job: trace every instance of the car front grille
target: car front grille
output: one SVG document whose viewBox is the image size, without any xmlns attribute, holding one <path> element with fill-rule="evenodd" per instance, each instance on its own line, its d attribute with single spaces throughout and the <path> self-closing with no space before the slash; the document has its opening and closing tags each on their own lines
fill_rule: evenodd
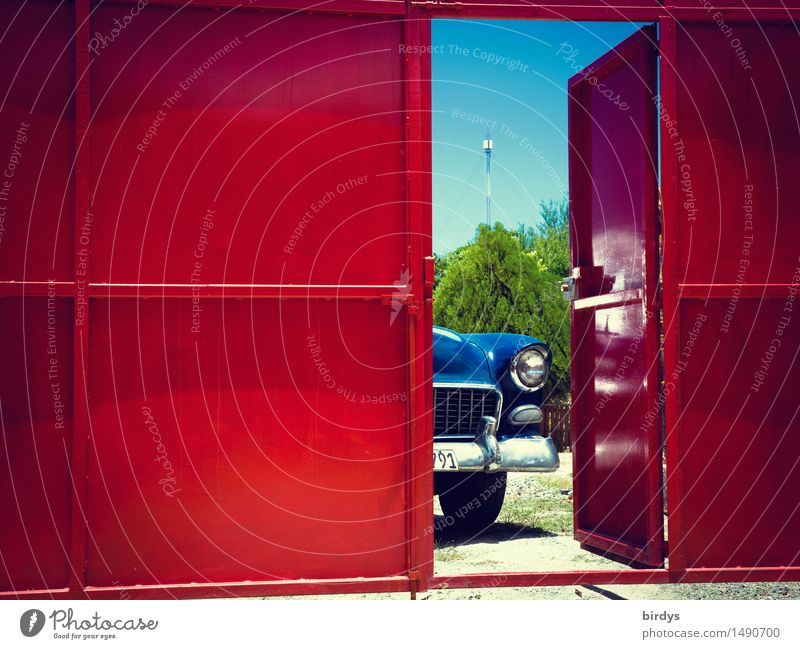
<svg viewBox="0 0 800 649">
<path fill-rule="evenodd" d="M 498 417 L 499 394 L 493 389 L 489 388 L 459 387 L 438 387 L 434 386 L 434 436 L 458 436 L 474 438 L 481 432 L 481 419 L 485 416 Z"/>
</svg>

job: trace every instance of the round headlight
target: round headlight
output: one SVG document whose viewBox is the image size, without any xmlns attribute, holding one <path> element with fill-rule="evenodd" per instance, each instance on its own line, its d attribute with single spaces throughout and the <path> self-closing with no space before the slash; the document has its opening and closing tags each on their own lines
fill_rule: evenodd
<svg viewBox="0 0 800 649">
<path fill-rule="evenodd" d="M 511 376 L 515 383 L 521 388 L 525 390 L 533 390 L 541 387 L 547 379 L 548 371 L 548 363 L 544 351 L 537 348 L 529 348 L 521 351 L 513 358 L 510 369 Z"/>
</svg>

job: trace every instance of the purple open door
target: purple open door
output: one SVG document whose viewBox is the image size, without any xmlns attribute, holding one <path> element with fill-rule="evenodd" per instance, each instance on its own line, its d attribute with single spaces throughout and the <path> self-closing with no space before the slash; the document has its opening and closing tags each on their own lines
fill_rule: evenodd
<svg viewBox="0 0 800 649">
<path fill-rule="evenodd" d="M 572 399 L 575 538 L 584 545 L 642 565 L 659 566 L 663 564 L 662 440 L 658 238 L 656 56 L 655 29 L 649 26 L 639 31 L 569 80 L 569 104 L 571 247 L 572 276 L 567 285 L 572 295 Z"/>
</svg>

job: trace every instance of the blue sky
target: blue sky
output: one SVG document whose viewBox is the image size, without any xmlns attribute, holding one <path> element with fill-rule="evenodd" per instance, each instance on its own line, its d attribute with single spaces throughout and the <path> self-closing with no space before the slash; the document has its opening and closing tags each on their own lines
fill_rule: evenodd
<svg viewBox="0 0 800 649">
<path fill-rule="evenodd" d="M 492 184 L 492 218 L 514 228 L 518 223 L 535 224 L 538 219 L 538 202 L 543 199 L 555 199 L 567 192 L 567 81 L 571 76 L 638 29 L 639 23 L 589 23 L 538 21 L 482 21 L 460 20 L 433 20 L 432 39 L 433 175 L 433 251 L 443 253 L 471 240 L 478 224 L 484 222 L 484 171 L 482 141 L 489 129 L 493 141 Z"/>
</svg>

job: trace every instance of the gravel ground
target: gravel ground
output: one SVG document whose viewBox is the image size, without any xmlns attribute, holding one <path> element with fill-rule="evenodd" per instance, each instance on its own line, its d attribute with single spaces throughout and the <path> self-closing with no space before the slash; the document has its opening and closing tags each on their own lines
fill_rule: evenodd
<svg viewBox="0 0 800 649">
<path fill-rule="evenodd" d="M 582 549 L 572 537 L 571 454 L 561 454 L 561 470 L 553 474 L 510 474 L 505 503 L 498 522 L 474 538 L 436 538 L 435 561 L 435 575 L 453 575 L 481 572 L 557 571 L 592 569 L 631 569 L 621 564 Z M 631 586 L 590 586 L 466 589 L 437 590 L 419 594 L 419 599 L 572 599 L 627 599 L 650 600 L 691 599 L 800 599 L 800 584 L 751 583 L 747 584 L 650 584 Z M 331 596 L 353 599 L 406 599 L 408 594 Z M 435 509 L 438 521 L 441 513 L 437 501 Z"/>
</svg>

